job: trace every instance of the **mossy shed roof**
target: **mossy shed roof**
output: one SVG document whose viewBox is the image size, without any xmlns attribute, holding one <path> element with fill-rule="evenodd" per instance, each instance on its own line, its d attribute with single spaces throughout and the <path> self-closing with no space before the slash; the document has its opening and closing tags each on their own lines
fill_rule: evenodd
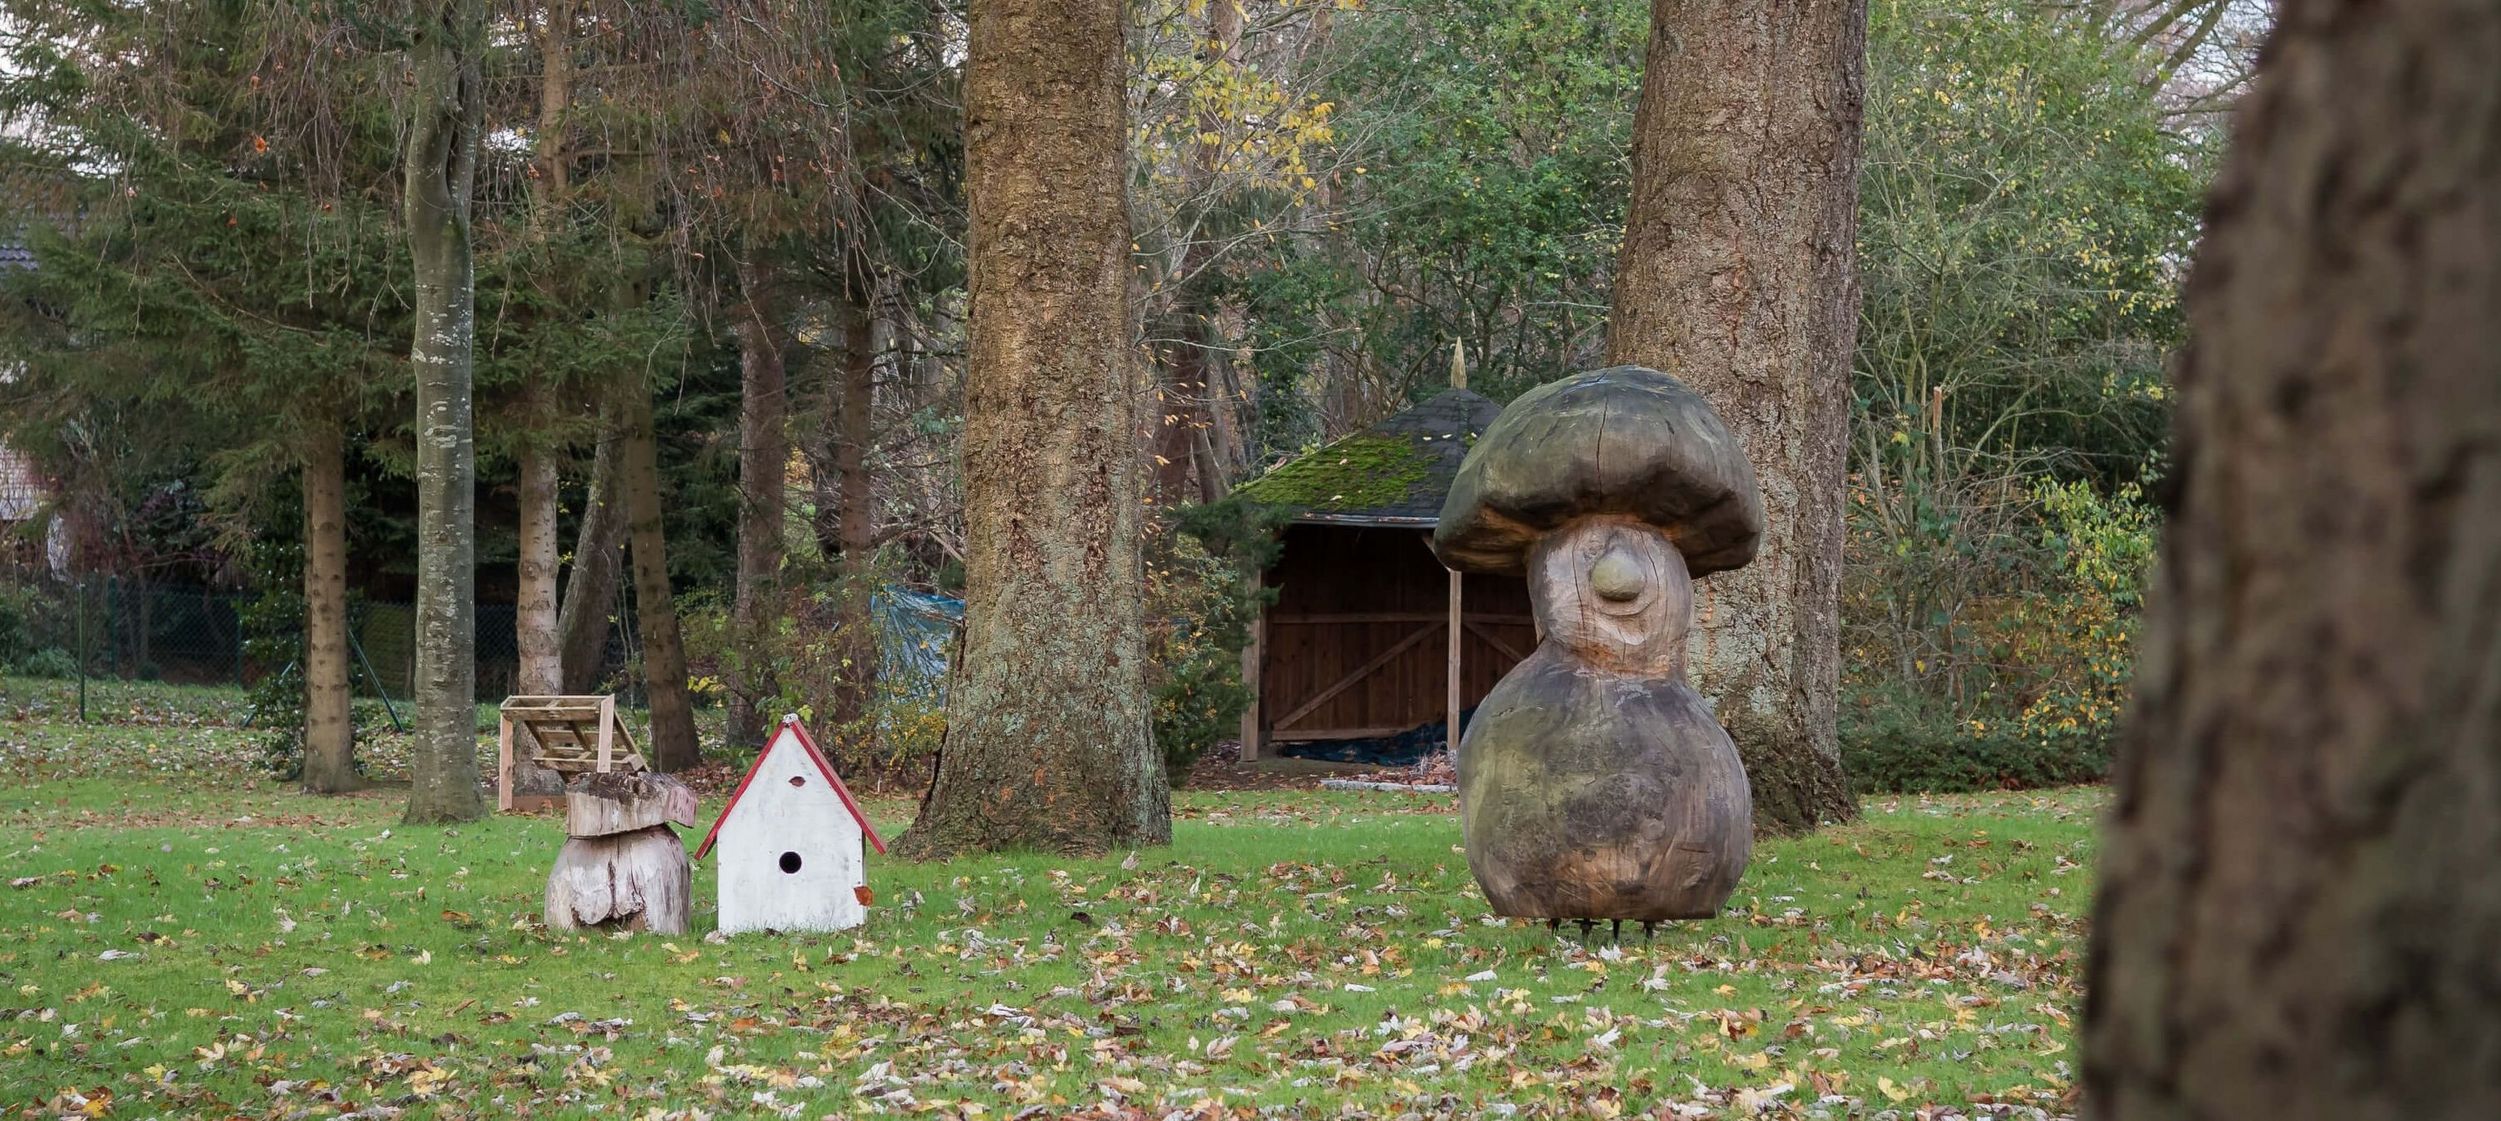
<svg viewBox="0 0 2501 1121">
<path fill-rule="evenodd" d="M 1299 523 L 1433 527 L 1467 451 L 1501 412 L 1501 405 L 1467 389 L 1450 389 L 1369 427 L 1286 462 L 1237 488 L 1235 493 L 1247 501 L 1292 508 Z"/>
</svg>

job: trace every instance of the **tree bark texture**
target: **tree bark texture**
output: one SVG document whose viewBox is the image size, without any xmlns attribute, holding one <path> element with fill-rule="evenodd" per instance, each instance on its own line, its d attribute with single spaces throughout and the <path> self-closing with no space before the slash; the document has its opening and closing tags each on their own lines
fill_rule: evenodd
<svg viewBox="0 0 2501 1121">
<path fill-rule="evenodd" d="M 364 786 L 354 767 L 350 689 L 346 579 L 345 432 L 335 417 L 317 417 L 305 427 L 301 486 L 305 509 L 305 706 L 303 787 L 309 793 L 342 793 Z"/>
<path fill-rule="evenodd" d="M 876 507 L 866 459 L 874 438 L 873 413 L 875 386 L 875 315 L 866 285 L 854 284 L 851 296 L 842 302 L 843 361 L 836 398 L 837 420 L 832 459 L 838 475 L 837 543 L 845 577 L 838 598 L 836 629 L 849 663 L 829 702 L 840 750 L 861 736 L 880 668 L 870 608 L 877 526 Z"/>
<path fill-rule="evenodd" d="M 2501 10 L 2485 0 L 2288 0 L 2209 206 L 2207 232 L 2186 297 L 2192 339 L 2180 369 L 2172 501 L 2101 865 L 2084 1032 L 2083 1079 L 2089 1117 L 2130 1121 L 2367 1121 L 2501 1118 L 2501 886 L 2491 867 L 2501 843 L 2501 244 Z"/>
<path fill-rule="evenodd" d="M 1762 487 L 1769 527 L 1751 566 L 1703 581 L 1693 655 L 1696 683 L 1738 745 L 1752 782 L 1758 827 L 1799 832 L 1857 813 L 1838 760 L 1839 592 L 1844 532 L 1849 375 L 1858 301 L 1854 268 L 1865 27 L 1864 0 L 1782 4 L 1764 0 L 1656 0 L 1635 127 L 1633 193 L 1617 272 L 1609 338 L 1611 361 L 1649 366 L 1684 380 L 1714 405 L 1749 451 Z"/>
<path fill-rule="evenodd" d="M 950 688 L 948 730 L 934 783 L 900 849 L 921 859 L 999 847 L 1089 852 L 1170 841 L 1169 787 L 1149 733 L 1142 616 L 1143 409 L 1151 394 L 1144 366 L 1131 352 L 1127 293 L 1132 239 L 1125 205 L 1124 20 L 1119 0 L 983 0 L 972 7 L 966 83 L 971 322 L 964 457 L 968 605 L 963 663 Z"/>
<path fill-rule="evenodd" d="M 474 434 L 471 393 L 475 326 L 470 211 L 482 111 L 479 51 L 483 38 L 483 14 L 473 0 L 448 0 L 428 7 L 411 50 L 412 117 L 405 148 L 405 217 L 412 252 L 415 323 L 411 359 L 416 375 L 417 437 L 415 455 L 419 508 L 415 715 L 411 794 L 405 816 L 413 824 L 478 819 L 487 809 L 479 793 L 475 719 Z"/>
<path fill-rule="evenodd" d="M 558 540 L 559 478 L 555 454 L 545 449 L 530 446 L 520 451 L 518 496 L 519 515 L 516 617 L 518 659 L 517 692 L 526 695 L 561 694 L 563 687 L 559 641 L 557 592 L 560 557 Z"/>
<path fill-rule="evenodd" d="M 569 836 L 560 850 L 544 891 L 543 919 L 555 931 L 596 930 L 682 935 L 689 932 L 692 891 L 690 862 L 684 844 L 669 825 L 660 824 L 636 831 L 591 837 Z"/>
<path fill-rule="evenodd" d="M 562 694 L 579 695 L 592 693 L 599 687 L 621 574 L 627 518 L 623 500 L 622 461 L 616 427 L 618 409 L 608 409 L 609 425 L 596 444 L 591 480 L 576 538 L 571 576 L 565 583 L 557 624 Z"/>
<path fill-rule="evenodd" d="M 625 426 L 619 449 L 629 525 L 630 549 L 651 728 L 649 760 L 656 771 L 687 770 L 700 761 L 687 688 L 686 660 L 668 570 L 651 394 L 647 389 L 632 387 L 624 391 Z"/>
<path fill-rule="evenodd" d="M 761 747 L 769 727 L 771 701 L 780 692 L 771 665 L 773 629 L 782 612 L 781 582 L 788 441 L 784 430 L 787 413 L 785 369 L 779 339 L 760 294 L 761 269 L 741 269 L 746 292 L 744 314 L 737 328 L 741 348 L 740 475 L 741 499 L 733 625 L 736 650 L 728 668 L 728 738 L 731 745 Z"/>
</svg>

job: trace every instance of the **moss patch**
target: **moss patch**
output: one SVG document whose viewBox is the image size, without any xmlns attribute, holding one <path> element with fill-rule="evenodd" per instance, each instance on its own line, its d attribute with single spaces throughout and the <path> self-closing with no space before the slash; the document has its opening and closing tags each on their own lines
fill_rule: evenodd
<svg viewBox="0 0 2501 1121">
<path fill-rule="evenodd" d="M 1365 433 L 1343 439 L 1295 459 L 1238 488 L 1237 493 L 1248 501 L 1322 511 L 1354 511 L 1394 505 L 1406 501 L 1415 486 L 1429 478 L 1431 460 L 1416 437 Z"/>
</svg>

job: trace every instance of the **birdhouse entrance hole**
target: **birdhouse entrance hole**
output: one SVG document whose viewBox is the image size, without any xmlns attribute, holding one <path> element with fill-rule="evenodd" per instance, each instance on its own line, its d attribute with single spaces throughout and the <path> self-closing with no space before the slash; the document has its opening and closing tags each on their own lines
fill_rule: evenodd
<svg viewBox="0 0 2501 1121">
<path fill-rule="evenodd" d="M 794 851 L 785 851 L 779 858 L 779 867 L 784 873 L 796 874 L 802 866 L 802 857 Z"/>
</svg>

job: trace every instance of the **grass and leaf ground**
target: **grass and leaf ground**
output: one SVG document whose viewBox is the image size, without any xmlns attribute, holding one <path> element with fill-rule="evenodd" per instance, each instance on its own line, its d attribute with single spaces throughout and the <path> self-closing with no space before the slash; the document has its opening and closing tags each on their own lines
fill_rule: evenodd
<svg viewBox="0 0 2501 1121">
<path fill-rule="evenodd" d="M 312 799 L 253 771 L 261 750 L 232 711 L 174 701 L 128 705 L 118 723 L 78 725 L 0 691 L 0 979 L 0 1116 L 643 1116 L 657 1114 L 1032 1116 L 1450 1115 L 1864 1118 L 2041 1117 L 2066 1115 L 2097 791 L 1872 800 L 1862 822 L 1761 846 L 1727 916 L 1595 947 L 1488 915 L 1467 873 L 1452 805 L 1432 795 L 1303 791 L 1181 793 L 1173 847 L 1078 861 L 1021 855 L 921 866 L 871 859 L 877 904 L 866 927 L 839 935 L 710 937 L 713 870 L 697 865 L 696 937 L 555 935 L 537 923 L 544 876 L 562 837 L 558 818 L 512 816 L 451 829 L 402 828 L 398 792 Z M 909 819 L 907 799 L 871 799 L 870 814 L 891 835 Z"/>
</svg>

